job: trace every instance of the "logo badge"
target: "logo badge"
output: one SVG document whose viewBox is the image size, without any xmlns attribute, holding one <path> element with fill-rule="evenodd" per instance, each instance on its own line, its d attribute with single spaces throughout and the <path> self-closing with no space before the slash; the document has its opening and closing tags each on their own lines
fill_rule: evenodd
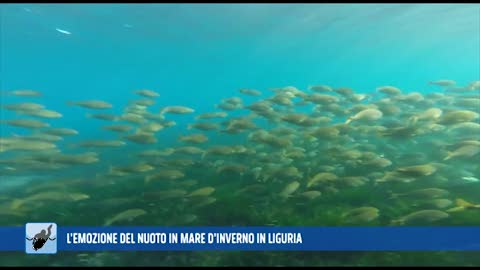
<svg viewBox="0 0 480 270">
<path fill-rule="evenodd" d="M 26 223 L 26 232 L 25 249 L 27 254 L 53 254 L 57 253 L 57 225 L 54 223 Z"/>
</svg>

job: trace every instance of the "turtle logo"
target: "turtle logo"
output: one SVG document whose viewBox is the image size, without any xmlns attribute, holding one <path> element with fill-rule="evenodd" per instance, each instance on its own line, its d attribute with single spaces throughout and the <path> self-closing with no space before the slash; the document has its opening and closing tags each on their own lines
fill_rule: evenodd
<svg viewBox="0 0 480 270">
<path fill-rule="evenodd" d="M 47 254 L 56 253 L 56 225 L 53 223 L 28 223 L 26 229 L 27 235 L 26 240 L 26 253 L 37 253 Z M 53 242 L 53 245 L 46 245 L 48 241 Z"/>
</svg>

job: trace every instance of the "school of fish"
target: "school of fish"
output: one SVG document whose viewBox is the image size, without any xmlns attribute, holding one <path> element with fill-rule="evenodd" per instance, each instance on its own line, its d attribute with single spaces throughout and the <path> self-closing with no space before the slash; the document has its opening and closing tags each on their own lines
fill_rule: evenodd
<svg viewBox="0 0 480 270">
<path fill-rule="evenodd" d="M 161 91 L 145 89 L 131 91 L 132 99 L 119 115 L 108 111 L 116 105 L 100 100 L 65 101 L 66 105 L 85 111 L 85 121 L 103 121 L 101 131 L 110 139 L 88 138 L 89 131 L 55 124 L 56 119 L 64 117 L 63 113 L 39 103 L 44 94 L 35 90 L 6 90 L 1 110 L 13 111 L 17 117 L 1 120 L 0 125 L 23 129 L 27 134 L 0 134 L 0 169 L 3 183 L 20 176 L 32 176 L 32 180 L 19 187 L 0 189 L 0 214 L 2 226 L 13 226 L 48 219 L 66 225 L 212 225 L 216 226 L 231 225 L 262 226 L 384 225 L 389 226 L 446 224 L 466 215 L 480 215 L 480 199 L 462 191 L 475 189 L 480 177 L 480 80 L 461 86 L 451 79 L 427 82 L 439 90 L 428 94 L 405 91 L 393 86 L 381 86 L 369 93 L 360 93 L 352 88 L 312 85 L 303 90 L 291 86 L 261 90 L 243 88 L 213 106 L 210 112 L 176 104 L 155 109 L 156 100 L 161 99 Z M 168 128 L 179 125 L 174 119 L 193 114 L 195 121 L 186 125 L 174 144 L 165 145 L 162 133 Z M 5 103 L 9 95 L 26 100 L 19 103 Z M 108 155 L 112 149 L 121 149 L 120 155 Z"/>
</svg>

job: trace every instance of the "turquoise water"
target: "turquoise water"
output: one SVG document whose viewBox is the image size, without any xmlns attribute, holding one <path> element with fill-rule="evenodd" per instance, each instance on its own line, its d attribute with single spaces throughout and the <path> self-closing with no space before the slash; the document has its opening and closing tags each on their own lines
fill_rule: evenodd
<svg viewBox="0 0 480 270">
<path fill-rule="evenodd" d="M 294 159 L 293 163 L 303 174 L 300 180 L 302 191 L 311 177 L 322 170 L 320 165 L 336 166 L 333 172 L 340 176 L 364 176 L 373 182 L 377 178 L 371 173 L 388 173 L 394 169 L 351 165 L 355 158 L 343 152 L 351 149 L 384 155 L 398 168 L 432 162 L 446 164 L 423 182 L 386 184 L 378 186 L 370 183 L 357 187 L 338 187 L 340 196 L 322 190 L 322 197 L 307 203 L 298 198 L 282 202 L 275 197 L 292 179 L 282 179 L 280 173 L 260 185 L 252 176 L 254 167 L 269 166 L 262 155 L 209 157 L 204 159 L 194 154 L 179 157 L 196 162 L 192 165 L 164 165 L 179 159 L 162 157 L 157 160 L 134 157 L 140 151 L 183 146 L 177 141 L 180 135 L 203 133 L 208 135 L 208 144 L 193 145 L 205 150 L 214 145 L 244 145 L 259 152 L 280 155 L 277 162 L 287 162 L 282 147 L 271 147 L 250 140 L 251 130 L 232 135 L 214 131 L 187 130 L 187 125 L 198 121 L 194 117 L 202 113 L 222 110 L 215 107 L 223 99 L 240 96 L 246 105 L 274 95 L 270 89 L 293 86 L 307 93 L 310 85 L 328 85 L 335 88 L 348 87 L 359 93 L 370 94 L 375 103 L 383 97 L 376 88 L 391 84 L 406 93 L 417 92 L 426 97 L 427 103 L 408 103 L 393 99 L 405 114 L 384 115 L 383 126 L 407 125 L 409 117 L 431 107 L 442 108 L 444 116 L 449 110 L 468 110 L 480 112 L 476 107 L 437 102 L 428 94 L 439 93 L 453 99 L 465 97 L 478 99 L 478 89 L 457 95 L 429 82 L 448 79 L 463 87 L 480 78 L 480 5 L 473 4 L 0 4 L 0 92 L 30 88 L 43 93 L 42 98 L 0 95 L 0 105 L 24 102 L 36 102 L 61 113 L 62 118 L 40 119 L 54 127 L 73 128 L 80 133 L 57 143 L 57 147 L 66 153 L 98 152 L 100 161 L 93 164 L 41 171 L 2 163 L 18 152 L 0 153 L 3 177 L 0 195 L 0 226 L 39 221 L 52 216 L 62 225 L 102 225 L 106 219 L 128 208 L 144 208 L 150 215 L 124 225 L 183 225 L 214 226 L 275 224 L 292 226 L 345 225 L 342 213 L 353 208 L 368 205 L 380 208 L 380 216 L 368 225 L 388 225 L 393 220 L 417 210 L 408 199 L 393 202 L 387 199 L 391 192 L 400 193 L 423 188 L 441 188 L 451 191 L 450 199 L 461 198 L 477 204 L 478 184 L 466 185 L 457 176 L 480 178 L 477 155 L 468 160 L 456 159 L 444 161 L 444 155 L 451 145 L 464 140 L 446 133 L 429 130 L 420 139 L 380 137 L 373 133 L 342 131 L 341 138 L 322 139 L 316 145 L 295 138 L 295 146 L 303 147 L 310 156 Z M 1 254 L 0 265 L 294 265 L 478 265 L 477 253 L 469 252 L 323 252 L 206 252 L 124 253 L 107 252 L 87 255 L 67 254 L 32 259 L 28 264 L 22 254 Z M 130 101 L 141 99 L 133 91 L 150 88 L 160 94 L 150 112 L 157 113 L 165 106 L 179 105 L 193 108 L 195 113 L 182 115 L 168 114 L 165 118 L 177 123 L 156 133 L 157 144 L 139 145 L 129 142 L 124 148 L 78 149 L 74 143 L 92 139 L 120 139 L 100 127 L 113 123 L 85 117 L 97 111 L 68 105 L 67 101 L 100 100 L 113 104 L 113 108 L 101 112 L 121 115 Z M 174 167 L 185 173 L 185 182 L 169 182 L 155 183 L 153 190 L 185 189 L 189 192 L 205 186 L 215 186 L 216 203 L 193 209 L 191 201 L 166 200 L 152 208 L 141 193 L 153 187 L 143 183 L 144 172 L 116 178 L 106 174 L 111 166 L 131 165 L 141 160 L 146 160 L 159 169 Z M 24 187 L 31 182 L 39 183 L 39 193 L 52 188 L 90 195 L 90 200 L 57 204 L 32 198 L 35 192 Z M 440 225 L 479 225 L 480 211 L 456 213 Z M 35 216 L 12 216 L 10 202 L 25 198 L 24 205 L 33 207 L 28 200 L 41 202 Z M 219 162 L 238 163 L 247 167 L 244 175 L 218 173 L 217 169 L 222 168 Z M 0 138 L 30 134 L 30 129 L 1 124 Z M 0 120 L 23 118 L 14 111 L 1 109 Z M 241 88 L 257 89 L 263 93 L 260 97 L 239 94 Z M 249 115 L 246 110 L 228 111 L 228 118 Z M 261 188 L 251 193 L 234 193 L 255 184 Z M 343 123 L 352 112 L 337 115 L 336 123 Z M 355 124 L 354 128 L 374 128 L 374 123 Z M 307 127 L 288 126 L 303 136 Z M 477 134 L 464 133 L 465 138 L 479 141 Z M 356 140 L 366 144 L 342 150 Z M 188 178 L 198 180 L 198 184 L 186 187 Z M 279 123 L 269 123 L 260 127 L 270 130 Z M 294 107 L 295 112 L 309 112 L 308 108 Z M 330 139 L 340 150 L 329 148 Z M 162 216 L 169 216 L 172 222 L 163 220 Z M 436 119 L 432 123 L 449 124 Z M 279 108 L 278 115 L 286 113 Z M 466 122 L 478 122 L 478 118 Z"/>
<path fill-rule="evenodd" d="M 426 82 L 449 77 L 463 85 L 479 77 L 480 7 L 475 4 L 259 4 L 142 4 L 2 4 L 1 9 L 2 89 L 32 88 L 45 93 L 45 105 L 62 111 L 66 116 L 57 123 L 79 126 L 92 125 L 94 121 L 84 122 L 84 111 L 67 107 L 65 101 L 96 97 L 118 105 L 113 108 L 117 112 L 133 97 L 132 90 L 143 88 L 152 89 L 161 93 L 157 106 L 178 104 L 193 107 L 200 112 L 212 110 L 212 106 L 221 99 L 236 95 L 239 88 L 266 89 L 291 85 L 300 88 L 318 84 L 350 87 L 362 92 L 370 92 L 380 85 L 393 85 L 409 91 L 429 92 L 438 89 Z M 57 32 L 56 27 L 73 33 L 68 35 Z M 191 121 L 182 117 L 179 121 Z"/>
</svg>

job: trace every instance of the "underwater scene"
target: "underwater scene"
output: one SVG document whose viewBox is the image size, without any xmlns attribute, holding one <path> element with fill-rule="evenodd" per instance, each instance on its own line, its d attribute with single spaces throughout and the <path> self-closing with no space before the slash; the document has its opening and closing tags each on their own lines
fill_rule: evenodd
<svg viewBox="0 0 480 270">
<path fill-rule="evenodd" d="M 146 4 L 0 4 L 0 226 L 23 226 L 28 222 L 54 221 L 62 226 L 480 226 L 480 4 Z M 1 252 L 0 266 L 420 266 L 480 265 L 480 252 L 452 251 L 416 251 L 408 251 L 254 251 L 60 252 L 54 255 L 30 256 L 22 252 Z"/>
</svg>

